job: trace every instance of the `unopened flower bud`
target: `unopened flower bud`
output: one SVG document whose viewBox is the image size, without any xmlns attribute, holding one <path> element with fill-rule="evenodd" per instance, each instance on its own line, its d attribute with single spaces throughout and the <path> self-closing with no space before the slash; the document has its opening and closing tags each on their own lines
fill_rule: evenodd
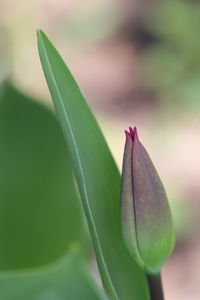
<svg viewBox="0 0 200 300">
<path fill-rule="evenodd" d="M 172 218 L 165 190 L 156 170 L 146 150 L 139 140 L 136 127 L 135 129 L 130 128 L 129 132 L 126 130 L 126 141 L 123 162 L 121 193 L 121 215 L 122 233 L 127 247 L 141 268 L 142 268 L 148 273 L 158 273 L 160 270 L 164 262 L 173 249 L 174 243 L 174 234 Z"/>
</svg>

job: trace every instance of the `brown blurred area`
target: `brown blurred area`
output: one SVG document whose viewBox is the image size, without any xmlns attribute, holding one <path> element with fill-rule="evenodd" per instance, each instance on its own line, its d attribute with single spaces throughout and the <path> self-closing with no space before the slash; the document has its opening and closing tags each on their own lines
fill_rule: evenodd
<svg viewBox="0 0 200 300">
<path fill-rule="evenodd" d="M 51 102 L 38 57 L 36 39 L 36 29 L 41 28 L 47 33 L 66 61 L 98 119 L 120 169 L 124 143 L 124 130 L 129 126 L 137 126 L 141 139 L 151 156 L 165 184 L 174 215 L 177 238 L 176 249 L 163 270 L 164 287 L 167 299 L 200 299 L 200 288 L 199 284 L 200 272 L 200 186 L 199 181 L 200 173 L 200 43 L 198 35 L 200 14 L 199 1 L 101 0 L 33 0 L 28 1 L 0 0 L 0 65 L 0 80 L 10 75 L 17 87 L 50 105 Z M 171 24 L 168 32 L 166 24 Z"/>
</svg>

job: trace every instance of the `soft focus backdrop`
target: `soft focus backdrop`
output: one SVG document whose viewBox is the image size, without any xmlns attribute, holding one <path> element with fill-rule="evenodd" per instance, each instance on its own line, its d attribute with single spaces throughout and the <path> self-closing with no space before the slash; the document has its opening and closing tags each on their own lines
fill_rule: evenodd
<svg viewBox="0 0 200 300">
<path fill-rule="evenodd" d="M 131 0 L 21 0 L 17 2 L 13 0 L 0 0 L 0 82 L 10 77 L 17 88 L 32 97 L 53 108 L 39 61 L 36 40 L 36 28 L 42 28 L 52 40 L 66 61 L 98 119 L 120 169 L 122 159 L 124 140 L 124 130 L 129 126 L 137 126 L 140 137 L 147 149 L 166 187 L 174 215 L 177 234 L 177 245 L 174 253 L 164 268 L 163 275 L 166 299 L 200 299 L 199 279 L 200 275 L 200 186 L 199 182 L 200 174 L 200 39 L 199 31 L 200 25 L 200 1 L 167 0 L 163 1 Z"/>
</svg>

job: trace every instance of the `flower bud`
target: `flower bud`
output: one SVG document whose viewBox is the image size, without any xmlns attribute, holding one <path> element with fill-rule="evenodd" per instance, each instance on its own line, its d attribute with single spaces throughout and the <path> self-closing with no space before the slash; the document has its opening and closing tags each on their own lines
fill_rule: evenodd
<svg viewBox="0 0 200 300">
<path fill-rule="evenodd" d="M 130 128 L 130 131 L 125 131 L 126 135 L 126 140 L 123 163 L 121 190 L 121 215 L 122 233 L 127 247 L 141 268 L 142 268 L 148 273 L 158 273 L 167 257 L 173 249 L 174 243 L 174 234 L 172 218 L 165 190 L 156 170 L 146 150 L 139 140 L 136 127 L 135 129 Z"/>
</svg>

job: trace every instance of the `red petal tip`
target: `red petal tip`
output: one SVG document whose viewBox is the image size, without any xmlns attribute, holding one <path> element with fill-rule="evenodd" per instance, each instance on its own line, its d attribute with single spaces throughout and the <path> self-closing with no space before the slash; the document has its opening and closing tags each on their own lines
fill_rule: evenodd
<svg viewBox="0 0 200 300">
<path fill-rule="evenodd" d="M 130 135 L 133 140 L 134 137 L 134 132 L 132 128 L 133 127 L 129 127 L 129 129 Z"/>
<path fill-rule="evenodd" d="M 126 139 L 127 138 L 133 139 L 132 138 L 129 131 L 125 130 Z"/>
<path fill-rule="evenodd" d="M 138 139 L 137 127 L 134 127 L 133 131 L 134 133 L 134 137 L 135 135 Z"/>
<path fill-rule="evenodd" d="M 131 128 L 133 127 L 129 127 L 129 131 L 127 130 L 125 130 L 126 137 L 130 137 L 133 141 L 135 137 L 138 139 L 137 128 L 135 127 Z"/>
<path fill-rule="evenodd" d="M 137 131 L 136 127 L 132 128 L 133 127 L 129 127 L 130 135 L 132 139 L 134 139 L 135 135 L 137 132 Z"/>
<path fill-rule="evenodd" d="M 131 134 L 126 130 L 124 131 L 126 136 Z"/>
</svg>

